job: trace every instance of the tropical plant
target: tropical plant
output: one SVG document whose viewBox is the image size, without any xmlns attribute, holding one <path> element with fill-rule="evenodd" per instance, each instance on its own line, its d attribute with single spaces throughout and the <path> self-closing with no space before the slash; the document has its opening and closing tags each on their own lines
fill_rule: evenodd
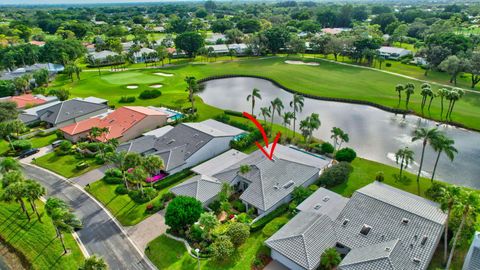
<svg viewBox="0 0 480 270">
<path fill-rule="evenodd" d="M 267 121 L 267 117 L 270 117 L 271 115 L 271 107 L 261 107 L 260 110 L 262 115 L 264 119 L 264 122 L 266 125 Z"/>
<path fill-rule="evenodd" d="M 19 170 L 20 168 L 20 166 L 18 162 L 15 158 L 9 157 L 4 157 L 0 162 L 0 173 L 3 174 L 15 170 Z"/>
<path fill-rule="evenodd" d="M 206 212 L 201 214 L 199 219 L 198 221 L 199 225 L 203 228 L 203 232 L 205 233 L 205 238 L 210 239 L 211 233 L 211 232 L 219 223 L 218 219 L 216 217 L 213 212 Z"/>
<path fill-rule="evenodd" d="M 80 270 L 106 270 L 108 269 L 108 265 L 106 263 L 101 257 L 97 257 L 96 255 L 89 256 L 91 257 L 86 258 L 83 264 L 79 269 Z"/>
<path fill-rule="evenodd" d="M 332 247 L 327 249 L 321 254 L 320 263 L 322 269 L 329 270 L 335 269 L 335 267 L 339 265 L 341 261 L 341 257 L 336 248 Z"/>
<path fill-rule="evenodd" d="M 150 176 L 152 176 L 156 174 L 159 170 L 164 169 L 164 163 L 162 159 L 157 155 L 149 155 L 145 157 L 144 156 L 142 166 Z"/>
<path fill-rule="evenodd" d="M 109 128 L 107 127 L 92 127 L 89 132 L 89 137 L 91 141 L 97 140 L 96 139 L 108 134 L 109 132 Z"/>
<path fill-rule="evenodd" d="M 271 102 L 272 111 L 271 118 L 271 129 L 273 132 L 273 123 L 275 112 L 277 112 L 279 116 L 280 115 L 281 115 L 282 110 L 284 107 L 283 103 L 282 102 L 279 98 L 276 98 L 272 101 Z"/>
<path fill-rule="evenodd" d="M 255 116 L 254 111 L 256 98 L 261 99 L 259 100 L 263 99 L 261 97 L 260 90 L 256 88 L 254 88 L 251 93 L 247 97 L 247 101 L 250 101 L 251 99 L 251 115 L 254 116 Z"/>
<path fill-rule="evenodd" d="M 415 90 L 415 85 L 412 83 L 408 83 L 405 85 L 406 99 L 406 107 L 408 110 L 408 107 L 411 95 L 414 94 Z"/>
<path fill-rule="evenodd" d="M 414 152 L 407 147 L 400 149 L 395 153 L 396 163 L 400 165 L 400 171 L 398 180 L 402 180 L 402 175 L 404 168 L 408 167 L 408 166 L 414 159 Z"/>
<path fill-rule="evenodd" d="M 397 84 L 395 88 L 395 90 L 398 94 L 398 106 L 400 106 L 401 100 L 401 93 L 405 90 L 405 86 L 401 84 Z"/>
<path fill-rule="evenodd" d="M 432 148 L 437 152 L 437 155 L 432 173 L 431 180 L 433 182 L 436 170 L 441 154 L 444 153 L 451 160 L 449 161 L 453 161 L 454 158 L 456 153 L 458 153 L 458 150 L 453 146 L 455 142 L 444 134 L 439 134 L 439 136 L 431 141 Z"/>
<path fill-rule="evenodd" d="M 229 225 L 227 230 L 226 235 L 230 237 L 230 240 L 235 248 L 237 248 L 244 244 L 250 235 L 250 228 L 247 224 L 236 222 L 233 223 Z"/>
<path fill-rule="evenodd" d="M 41 217 L 36 206 L 35 201 L 39 200 L 40 198 L 46 194 L 46 189 L 42 185 L 35 181 L 31 180 L 27 180 L 25 183 L 25 196 L 29 203 L 32 209 L 36 214 L 39 221 L 41 222 Z"/>
<path fill-rule="evenodd" d="M 444 119 L 443 118 L 444 104 L 444 98 L 445 100 L 449 92 L 449 90 L 445 88 L 440 88 L 437 92 L 438 98 L 439 96 L 441 101 L 441 105 L 440 120 Z"/>
<path fill-rule="evenodd" d="M 113 164 L 115 167 L 121 171 L 123 181 L 128 190 L 128 186 L 126 177 L 126 173 L 129 168 L 130 168 L 126 161 L 126 158 L 129 153 L 125 151 L 116 152 L 115 150 L 115 152 L 111 152 L 106 155 L 106 158 L 108 162 Z"/>
<path fill-rule="evenodd" d="M 423 166 L 425 151 L 427 144 L 432 144 L 432 140 L 433 141 L 438 138 L 440 134 L 437 128 L 433 128 L 429 129 L 425 128 L 419 128 L 414 131 L 412 139 L 412 142 L 419 140 L 423 141 L 422 142 L 422 151 L 421 155 L 419 168 L 416 179 L 418 187 L 418 192 L 420 195 L 420 183 L 419 185 L 421 171 Z"/>
<path fill-rule="evenodd" d="M 458 203 L 459 197 L 461 193 L 461 188 L 454 185 L 449 186 L 440 188 L 440 192 L 438 198 L 440 205 L 442 210 L 447 213 L 447 221 L 445 225 L 444 236 L 444 265 L 447 261 L 448 257 L 448 231 L 450 218 L 452 210 L 456 205 Z"/>
<path fill-rule="evenodd" d="M 241 165 L 239 170 L 240 174 L 245 174 L 249 172 L 250 172 L 251 169 L 249 165 L 245 164 Z"/>
<path fill-rule="evenodd" d="M 232 188 L 229 183 L 222 183 L 221 190 L 218 195 L 218 200 L 221 202 L 228 202 L 229 197 L 230 197 L 232 192 Z M 246 167 L 244 166 L 243 172 L 247 171 L 246 170 Z M 241 166 L 240 171 L 242 174 L 242 168 Z M 250 171 L 250 168 L 249 169 Z"/>
<path fill-rule="evenodd" d="M 225 235 L 220 235 L 214 242 L 211 246 L 212 254 L 213 252 L 213 257 L 218 261 L 225 261 L 229 259 L 233 254 L 235 250 L 234 246 L 229 237 Z"/>
<path fill-rule="evenodd" d="M 293 109 L 293 138 L 295 138 L 296 124 L 297 114 L 298 112 L 302 112 L 304 105 L 304 98 L 303 96 L 298 94 L 294 94 L 293 96 L 293 100 L 290 103 L 290 107 L 294 108 Z"/>
<path fill-rule="evenodd" d="M 340 148 L 343 142 L 349 142 L 349 135 L 342 130 L 342 129 L 337 127 L 333 127 L 331 131 L 332 134 L 331 137 L 333 139 L 334 145 L 334 152 L 337 148 L 337 145 L 339 149 Z"/>
<path fill-rule="evenodd" d="M 449 91 L 446 97 L 449 102 L 449 106 L 447 112 L 446 119 L 448 119 L 452 120 L 452 115 L 454 107 L 457 101 L 463 96 L 465 92 L 461 89 L 458 89 Z"/>
<path fill-rule="evenodd" d="M 173 199 L 168 205 L 165 215 L 165 224 L 169 226 L 172 230 L 177 231 L 182 229 L 186 229 L 186 227 L 191 225 L 196 222 L 197 222 L 200 216 L 203 211 L 202 203 L 194 198 L 185 196 L 178 196 Z"/>
<path fill-rule="evenodd" d="M 18 181 L 10 184 L 5 188 L 2 195 L 1 200 L 7 202 L 15 201 L 20 204 L 23 213 L 25 213 L 29 222 L 31 219 L 23 199 L 26 197 L 26 186 L 25 181 Z"/>
<path fill-rule="evenodd" d="M 294 115 L 294 113 L 292 112 L 285 112 L 282 116 L 283 124 L 286 134 L 288 134 L 287 131 L 288 133 L 287 124 L 289 127 L 291 123 L 291 119 L 293 119 Z"/>
<path fill-rule="evenodd" d="M 433 92 L 431 88 L 431 85 L 427 83 L 423 83 L 421 87 L 421 97 L 422 95 L 421 108 L 422 114 L 423 114 L 426 103 L 428 97 L 433 96 Z"/>
<path fill-rule="evenodd" d="M 20 182 L 25 181 L 25 179 L 21 171 L 12 170 L 12 171 L 7 172 L 2 175 L 2 187 L 5 188 L 9 185 L 16 182 Z"/>
<path fill-rule="evenodd" d="M 81 222 L 69 209 L 67 204 L 59 199 L 55 198 L 49 198 L 46 203 L 45 207 L 47 215 L 50 217 L 55 228 L 57 236 L 60 240 L 65 254 L 68 252 L 66 248 L 63 236 L 63 233 L 69 233 L 73 232 L 76 228 L 81 228 Z"/>
<path fill-rule="evenodd" d="M 306 142 L 310 142 L 313 136 L 313 131 L 319 128 L 321 124 L 321 122 L 319 118 L 319 115 L 315 113 L 310 114 L 312 115 L 306 117 L 305 119 L 300 122 L 300 130 L 301 130 Z"/>
<path fill-rule="evenodd" d="M 191 103 L 191 113 L 194 114 L 196 110 L 195 109 L 195 95 L 199 90 L 199 86 L 197 82 L 195 77 L 187 77 L 186 76 L 185 81 L 187 84 L 187 88 L 186 90 L 189 94 L 189 100 Z"/>
</svg>

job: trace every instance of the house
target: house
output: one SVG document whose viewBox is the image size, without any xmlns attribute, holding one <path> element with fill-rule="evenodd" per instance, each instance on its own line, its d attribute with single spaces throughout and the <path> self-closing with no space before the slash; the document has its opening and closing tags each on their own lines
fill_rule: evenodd
<svg viewBox="0 0 480 270">
<path fill-rule="evenodd" d="M 131 47 L 136 44 L 134 43 L 136 42 L 130 41 L 126 42 L 121 43 L 123 53 L 124 52 L 129 52 Z"/>
<path fill-rule="evenodd" d="M 473 241 L 465 258 L 462 270 L 475 270 L 480 269 L 480 232 L 475 232 L 474 238 Z"/>
<path fill-rule="evenodd" d="M 229 49 L 227 45 L 225 44 L 218 44 L 216 45 L 207 45 L 206 47 L 208 51 L 211 51 L 216 54 L 227 54 L 229 53 Z"/>
<path fill-rule="evenodd" d="M 120 145 L 116 151 L 136 152 L 145 155 L 153 154 L 158 155 L 163 159 L 165 166 L 165 171 L 169 173 L 174 173 L 186 168 L 189 168 L 214 157 L 230 149 L 230 141 L 239 136 L 245 133 L 245 131 L 217 121 L 210 119 L 202 122 L 194 123 L 181 123 L 172 128 L 167 126 L 159 129 L 158 136 L 152 135 L 147 135 Z M 151 131 L 154 135 L 157 131 Z"/>
<path fill-rule="evenodd" d="M 12 80 L 18 77 L 20 77 L 26 74 L 32 74 L 37 71 L 42 69 L 46 69 L 49 73 L 50 77 L 64 70 L 64 66 L 59 64 L 47 63 L 38 63 L 31 65 L 22 67 L 12 71 L 4 73 L 0 78 L 0 80 Z M 34 82 L 34 79 L 32 79 L 32 82 Z"/>
<path fill-rule="evenodd" d="M 216 44 L 217 40 L 225 40 L 226 38 L 227 37 L 223 34 L 219 33 L 213 33 L 211 36 L 206 38 L 205 41 L 209 43 Z"/>
<path fill-rule="evenodd" d="M 95 139 L 99 141 L 107 141 L 111 139 L 116 139 L 120 142 L 124 142 L 139 137 L 143 132 L 165 125 L 167 121 L 167 114 L 144 107 L 136 106 L 126 106 L 117 109 L 103 117 L 99 116 L 83 120 L 64 127 L 60 129 L 63 133 L 65 138 L 73 142 L 75 142 L 88 137 L 89 133 L 93 127 L 104 128 L 108 129 L 109 132 Z"/>
<path fill-rule="evenodd" d="M 196 198 L 206 205 L 215 199 L 218 193 L 210 192 L 213 197 L 207 197 L 199 191 L 207 189 L 203 185 L 208 185 L 209 190 L 220 190 L 223 182 L 233 186 L 235 191 L 241 193 L 240 198 L 248 208 L 255 208 L 258 214 L 262 216 L 272 211 L 282 204 L 287 203 L 291 200 L 291 194 L 294 188 L 300 186 L 309 186 L 315 182 L 324 168 L 329 164 L 330 160 L 311 155 L 296 148 L 281 145 L 277 145 L 274 157 L 271 161 L 259 150 L 249 155 L 233 150 L 227 152 L 192 169 L 203 177 L 195 177 L 189 182 L 190 186 L 180 184 L 170 190 L 175 194 L 189 196 L 194 186 L 199 192 Z M 210 181 L 208 183 L 204 181 L 205 177 Z M 247 167 L 248 171 L 242 171 Z"/>
<path fill-rule="evenodd" d="M 404 56 L 412 54 L 413 53 L 409 50 L 408 50 L 401 48 L 396 47 L 382 46 L 382 47 L 378 49 L 379 54 L 387 59 L 391 59 L 396 60 Z"/>
<path fill-rule="evenodd" d="M 349 31 L 352 29 L 350 28 L 324 28 L 320 30 L 323 34 L 327 34 L 336 35 L 341 33 L 345 31 Z"/>
<path fill-rule="evenodd" d="M 152 49 L 148 48 L 141 48 L 138 52 L 134 52 L 133 55 L 133 61 L 136 63 L 140 63 L 154 61 L 158 61 L 158 57 L 153 57 L 149 56 L 153 53 L 156 53 L 156 51 Z"/>
<path fill-rule="evenodd" d="M 17 108 L 19 109 L 23 109 L 27 107 L 32 107 L 43 104 L 59 100 L 54 96 L 32 95 L 34 94 L 24 94 L 22 95 L 16 96 L 12 96 L 0 98 L 0 102 L 14 102 L 17 104 Z"/>
<path fill-rule="evenodd" d="M 234 50 L 236 55 L 245 55 L 247 52 L 248 47 L 247 44 L 241 43 L 237 43 L 239 44 L 229 44 L 228 46 L 229 50 Z"/>
<path fill-rule="evenodd" d="M 337 194 L 322 188 L 318 190 L 297 207 L 301 211 L 278 231 L 264 242 L 271 250 L 271 257 L 290 269 L 315 269 L 319 266 L 321 254 L 328 248 L 336 248 L 343 258 L 337 270 L 390 269 L 420 270 L 427 269 L 443 233 L 447 218 L 446 214 L 440 209 L 439 205 L 423 198 L 378 182 L 374 182 L 356 191 L 350 199 L 344 198 Z"/>
<path fill-rule="evenodd" d="M 39 41 L 33 40 L 29 42 L 29 44 L 34 45 L 40 47 L 42 47 L 47 43 L 43 41 Z"/>
<path fill-rule="evenodd" d="M 108 58 L 118 56 L 119 54 L 115 52 L 108 50 L 102 50 L 104 51 L 90 53 L 88 56 L 89 59 L 93 62 L 99 61 L 101 63 L 108 63 Z"/>
<path fill-rule="evenodd" d="M 108 112 L 108 108 L 107 104 L 90 102 L 80 99 L 72 99 L 70 100 L 53 102 L 25 110 L 19 115 L 19 119 L 23 121 L 26 124 L 33 124 L 37 122 L 45 122 L 50 127 L 60 128 L 77 122 L 86 119 Z"/>
</svg>

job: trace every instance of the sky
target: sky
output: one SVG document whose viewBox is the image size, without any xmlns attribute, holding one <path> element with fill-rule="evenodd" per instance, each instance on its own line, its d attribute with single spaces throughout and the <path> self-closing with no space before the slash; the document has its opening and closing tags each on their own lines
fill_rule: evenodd
<svg viewBox="0 0 480 270">
<path fill-rule="evenodd" d="M 31 5 L 54 4 L 87 4 L 110 3 L 127 3 L 144 2 L 142 3 L 149 2 L 170 2 L 183 1 L 181 0 L 0 0 L 0 5 Z"/>
</svg>

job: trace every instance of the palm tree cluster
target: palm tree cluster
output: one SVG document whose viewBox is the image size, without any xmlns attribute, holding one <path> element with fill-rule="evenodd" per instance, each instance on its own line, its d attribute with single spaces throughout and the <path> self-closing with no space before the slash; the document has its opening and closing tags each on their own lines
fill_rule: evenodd
<svg viewBox="0 0 480 270">
<path fill-rule="evenodd" d="M 338 149 L 340 149 L 343 142 L 349 143 L 349 135 L 342 130 L 342 129 L 337 127 L 333 127 L 331 131 L 332 135 L 331 136 L 332 140 L 333 138 L 334 152 L 337 150 L 337 145 L 338 147 Z"/>
<path fill-rule="evenodd" d="M 465 93 L 462 89 L 453 89 L 441 88 L 435 93 L 432 89 L 431 85 L 427 83 L 423 83 L 421 87 L 420 95 L 422 96 L 421 105 L 422 116 L 428 99 L 428 105 L 427 109 L 429 113 L 433 101 L 436 96 L 440 98 L 441 113 L 440 111 L 440 120 L 443 120 L 444 105 L 444 101 L 447 100 L 448 104 L 445 120 L 452 120 L 452 115 L 454 107 L 457 101 L 461 99 Z M 402 84 L 395 85 L 395 90 L 398 95 L 398 107 L 400 106 L 402 98 L 402 92 L 405 92 L 406 95 L 405 106 L 408 109 L 409 104 L 411 95 L 415 93 L 415 85 L 412 83 L 408 83 L 404 85 Z"/>
<path fill-rule="evenodd" d="M 36 215 L 40 223 L 41 221 L 41 216 L 36 205 L 36 201 L 46 194 L 45 188 L 37 182 L 26 178 L 20 170 L 20 166 L 17 160 L 7 157 L 0 161 L 0 171 L 2 175 L 2 184 L 3 192 L 0 198 L 2 201 L 9 202 L 17 202 L 20 206 L 22 211 L 26 216 L 29 222 L 31 221 L 31 217 L 27 208 L 26 202 L 30 205 L 31 209 Z"/>
<path fill-rule="evenodd" d="M 195 97 L 196 93 L 200 90 L 200 88 L 197 81 L 195 77 L 187 77 L 186 76 L 185 81 L 187 84 L 187 88 L 186 90 L 189 94 L 188 99 L 191 103 L 191 113 L 194 114 L 195 114 L 196 111 L 195 106 Z"/>
<path fill-rule="evenodd" d="M 418 190 L 418 194 L 420 194 L 420 176 L 423 166 L 424 158 L 427 145 L 430 145 L 437 154 L 431 177 L 431 182 L 433 183 L 434 178 L 441 155 L 443 152 L 452 162 L 455 155 L 458 151 L 454 146 L 454 141 L 445 134 L 436 128 L 418 128 L 413 133 L 412 142 L 417 141 L 422 141 L 422 149 L 417 176 L 416 178 Z M 408 165 L 414 161 L 414 152 L 407 147 L 400 149 L 395 153 L 396 163 L 400 165 L 400 172 L 398 180 L 402 180 L 402 173 L 404 168 L 408 167 Z"/>
</svg>

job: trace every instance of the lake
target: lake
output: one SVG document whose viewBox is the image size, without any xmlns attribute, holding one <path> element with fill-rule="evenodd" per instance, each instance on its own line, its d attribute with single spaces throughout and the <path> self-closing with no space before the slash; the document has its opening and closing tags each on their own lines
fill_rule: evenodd
<svg viewBox="0 0 480 270">
<path fill-rule="evenodd" d="M 339 127 L 349 134 L 350 142 L 342 145 L 353 148 L 361 157 L 397 167 L 394 153 L 401 147 L 408 146 L 415 151 L 416 162 L 420 160 L 421 153 L 421 141 L 411 142 L 413 130 L 420 127 L 432 127 L 436 126 L 450 137 L 455 140 L 455 146 L 459 152 L 452 163 L 443 153 L 440 159 L 435 178 L 462 186 L 467 186 L 480 189 L 480 165 L 480 133 L 442 124 L 413 115 L 397 115 L 369 106 L 327 101 L 305 98 L 305 104 L 302 112 L 297 114 L 297 132 L 299 121 L 312 113 L 319 113 L 322 126 L 314 134 L 316 138 L 331 142 L 330 136 L 332 127 Z M 259 116 L 260 107 L 269 106 L 271 100 L 277 97 L 281 99 L 286 110 L 291 110 L 289 105 L 293 95 L 265 79 L 239 77 L 220 79 L 204 82 L 204 89 L 199 95 L 205 103 L 219 108 L 226 109 L 251 112 L 251 103 L 245 100 L 254 87 L 261 90 L 262 100 L 256 100 L 255 113 Z M 437 154 L 427 145 L 422 175 L 429 178 Z M 408 169 L 413 172 L 418 171 L 418 164 L 414 163 Z M 282 123 L 281 119 L 276 116 L 275 123 Z"/>
</svg>

